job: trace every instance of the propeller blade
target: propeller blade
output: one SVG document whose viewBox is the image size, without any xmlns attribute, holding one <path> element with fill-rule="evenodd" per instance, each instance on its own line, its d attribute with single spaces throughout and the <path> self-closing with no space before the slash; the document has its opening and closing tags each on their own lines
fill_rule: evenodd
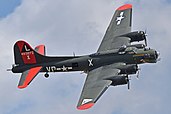
<svg viewBox="0 0 171 114">
<path fill-rule="evenodd" d="M 145 42 L 146 47 L 147 45 L 147 40 L 146 35 L 144 40 Z"/>
<path fill-rule="evenodd" d="M 144 34 L 145 32 L 145 36 L 149 35 L 147 34 L 147 30 L 146 28 Z"/>
<path fill-rule="evenodd" d="M 161 58 L 158 58 L 157 61 L 161 61 Z"/>
<path fill-rule="evenodd" d="M 139 79 L 139 73 L 140 71 L 138 69 L 137 73 L 137 77 L 136 75 L 137 79 Z"/>
<path fill-rule="evenodd" d="M 130 90 L 130 82 L 128 78 L 128 90 Z"/>
<path fill-rule="evenodd" d="M 128 76 L 127 75 L 127 80 L 128 90 L 130 90 L 130 80 Z"/>
<path fill-rule="evenodd" d="M 139 78 L 140 70 L 141 70 L 138 66 L 137 68 L 137 75 L 136 76 L 138 80 Z"/>
<path fill-rule="evenodd" d="M 146 39 L 147 35 L 147 29 L 145 29 L 144 36 L 145 37 L 144 41 L 146 46 L 147 46 L 147 37 Z"/>
</svg>

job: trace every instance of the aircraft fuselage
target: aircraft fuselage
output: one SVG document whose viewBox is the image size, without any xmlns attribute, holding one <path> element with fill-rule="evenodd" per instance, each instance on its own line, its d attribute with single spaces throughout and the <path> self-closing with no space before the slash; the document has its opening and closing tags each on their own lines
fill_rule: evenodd
<svg viewBox="0 0 171 114">
<path fill-rule="evenodd" d="M 156 62 L 157 54 L 155 50 L 151 49 L 147 50 L 141 50 L 143 49 L 139 50 L 138 49 L 138 53 L 135 53 L 132 51 L 122 54 L 116 53 L 111 53 L 103 54 L 97 53 L 89 55 L 83 56 L 75 57 L 71 59 L 66 60 L 58 62 L 55 63 L 55 61 L 50 63 L 45 64 L 41 71 L 42 72 L 61 72 L 78 71 L 83 71 L 85 72 L 95 68 L 97 68 L 101 66 L 109 65 L 114 63 L 118 63 L 135 64 L 140 64 L 148 62 L 150 63 L 154 63 Z M 145 56 L 149 55 L 148 56 L 148 57 Z"/>
</svg>

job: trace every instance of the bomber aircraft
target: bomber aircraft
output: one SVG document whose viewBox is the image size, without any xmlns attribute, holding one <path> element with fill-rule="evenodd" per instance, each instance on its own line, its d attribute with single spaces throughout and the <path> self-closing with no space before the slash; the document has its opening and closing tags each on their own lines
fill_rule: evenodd
<svg viewBox="0 0 171 114">
<path fill-rule="evenodd" d="M 159 53 L 155 49 L 147 48 L 146 32 L 142 31 L 137 31 L 131 32 L 132 20 L 132 4 L 125 4 L 116 10 L 108 28 L 100 45 L 98 49 L 95 53 L 89 55 L 79 56 L 58 56 L 54 57 L 46 56 L 45 51 L 45 46 L 41 45 L 37 46 L 34 50 L 27 42 L 21 40 L 17 41 L 14 45 L 14 56 L 15 64 L 13 64 L 11 69 L 13 73 L 22 73 L 18 86 L 18 88 L 22 89 L 27 87 L 36 76 L 40 72 L 45 72 L 45 77 L 49 77 L 49 72 L 65 72 L 78 71 L 82 71 L 87 74 L 87 75 L 83 89 L 80 98 L 78 102 L 77 109 L 82 110 L 87 109 L 93 106 L 102 95 L 108 88 L 110 86 L 114 86 L 128 84 L 128 90 L 130 85 L 129 80 L 129 76 L 133 74 L 138 74 L 139 70 L 138 64 L 149 63 L 156 63 L 159 57 Z M 131 43 L 134 42 L 138 42 L 141 41 L 141 43 Z"/>
</svg>

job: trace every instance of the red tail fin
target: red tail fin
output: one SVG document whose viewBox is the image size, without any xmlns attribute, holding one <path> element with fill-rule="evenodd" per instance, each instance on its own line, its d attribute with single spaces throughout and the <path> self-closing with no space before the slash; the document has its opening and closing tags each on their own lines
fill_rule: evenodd
<svg viewBox="0 0 171 114">
<path fill-rule="evenodd" d="M 40 45 L 36 47 L 35 50 L 36 52 L 42 55 L 45 55 L 45 45 Z"/>
<path fill-rule="evenodd" d="M 26 64 L 32 64 L 36 63 L 36 59 L 34 50 L 33 50 L 29 44 L 24 41 L 18 41 L 14 46 L 14 50 L 15 64 L 23 65 Z"/>
<path fill-rule="evenodd" d="M 45 47 L 44 45 L 40 45 L 35 48 L 35 50 L 33 50 L 33 49 L 27 42 L 23 41 L 19 41 L 15 43 L 14 48 L 14 52 L 15 64 L 18 65 L 34 64 L 37 63 L 38 57 L 41 57 L 41 55 L 45 55 Z"/>
</svg>

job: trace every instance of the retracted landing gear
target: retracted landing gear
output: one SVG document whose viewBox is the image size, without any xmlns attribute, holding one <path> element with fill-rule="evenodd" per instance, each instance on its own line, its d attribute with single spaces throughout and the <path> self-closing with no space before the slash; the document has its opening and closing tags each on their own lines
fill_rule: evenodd
<svg viewBox="0 0 171 114">
<path fill-rule="evenodd" d="M 47 78 L 49 77 L 49 74 L 46 72 L 44 76 Z"/>
</svg>

